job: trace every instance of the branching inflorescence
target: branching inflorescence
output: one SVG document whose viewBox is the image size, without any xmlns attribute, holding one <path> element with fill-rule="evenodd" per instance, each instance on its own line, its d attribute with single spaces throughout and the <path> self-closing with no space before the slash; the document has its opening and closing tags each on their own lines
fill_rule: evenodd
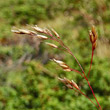
<svg viewBox="0 0 110 110">
<path fill-rule="evenodd" d="M 37 25 L 32 27 L 35 31 L 34 31 L 23 29 L 19 29 L 13 30 L 11 31 L 17 34 L 24 34 L 39 38 L 39 39 L 43 40 L 47 40 L 47 39 L 55 41 L 61 46 L 61 48 L 58 46 L 52 43 L 46 42 L 46 44 L 54 48 L 65 51 L 66 52 L 73 56 L 79 66 L 81 70 L 81 72 L 75 69 L 71 68 L 65 63 L 62 61 L 55 59 L 51 59 L 55 62 L 65 71 L 69 71 L 67 72 L 73 71 L 79 74 L 80 75 L 87 81 L 88 85 L 89 86 L 94 98 L 95 98 L 95 99 L 97 103 L 96 105 L 87 95 L 82 92 L 76 83 L 72 80 L 70 80 L 64 77 L 65 78 L 58 78 L 61 82 L 65 84 L 68 88 L 74 90 L 76 92 L 80 93 L 90 100 L 92 104 L 93 103 L 96 106 L 98 110 L 102 110 L 102 109 L 98 101 L 90 84 L 89 80 L 88 80 L 91 69 L 94 53 L 95 48 L 96 49 L 97 38 L 97 34 L 94 26 L 93 25 L 89 33 L 90 40 L 92 44 L 92 52 L 91 59 L 90 68 L 88 73 L 86 77 L 86 75 L 85 72 L 82 67 L 78 60 L 77 59 L 68 47 L 64 44 L 60 38 L 59 34 L 53 29 L 50 29 L 50 30 L 46 28 L 43 28 L 45 29 L 38 27 Z"/>
</svg>

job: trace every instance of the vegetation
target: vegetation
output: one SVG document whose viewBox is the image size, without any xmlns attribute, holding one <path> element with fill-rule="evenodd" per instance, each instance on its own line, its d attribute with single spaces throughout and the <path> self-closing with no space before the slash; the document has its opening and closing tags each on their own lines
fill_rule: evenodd
<svg viewBox="0 0 110 110">
<path fill-rule="evenodd" d="M 58 32 L 61 37 L 62 41 L 69 47 L 83 66 L 86 74 L 89 70 L 89 66 L 91 59 L 91 45 L 88 36 L 88 31 L 93 23 L 94 24 L 98 33 L 98 45 L 94 54 L 94 59 L 89 78 L 90 83 L 103 110 L 109 110 L 110 108 L 110 71 L 110 34 L 109 30 L 110 26 L 109 19 L 110 14 L 109 12 L 110 8 L 110 4 L 109 0 L 101 1 L 92 0 L 92 1 L 87 0 L 83 1 L 79 0 L 55 0 L 57 1 L 49 0 L 15 0 L 6 0 L 4 1 L 0 1 L 0 18 L 1 22 L 0 33 L 0 87 L 0 109 L 3 110 L 52 110 L 72 110 L 93 110 L 98 109 L 83 96 L 77 93 L 66 88 L 63 84 L 58 81 L 57 77 L 67 77 L 67 78 L 75 81 L 81 88 L 85 94 L 91 98 L 94 103 L 95 101 L 89 88 L 89 87 L 84 79 L 78 75 L 73 72 L 69 73 L 61 70 L 61 68 L 48 59 L 53 58 L 53 57 L 57 59 L 62 60 L 71 67 L 72 67 L 80 71 L 80 69 L 74 59 L 69 55 L 64 53 L 59 50 L 54 49 L 54 51 L 49 49 L 49 47 L 44 44 L 38 39 L 27 36 L 12 35 L 10 30 L 12 26 L 23 27 L 29 29 L 30 27 L 26 24 L 37 24 L 42 27 L 46 27 L 48 26 L 54 28 Z"/>
</svg>

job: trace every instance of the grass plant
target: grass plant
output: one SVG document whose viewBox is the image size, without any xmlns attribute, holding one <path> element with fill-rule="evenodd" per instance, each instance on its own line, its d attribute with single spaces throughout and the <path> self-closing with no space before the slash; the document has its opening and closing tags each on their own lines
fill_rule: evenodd
<svg viewBox="0 0 110 110">
<path fill-rule="evenodd" d="M 31 27 L 35 30 L 34 31 L 25 29 L 16 29 L 11 31 L 17 34 L 24 34 L 29 35 L 33 37 L 36 37 L 42 41 L 43 41 L 48 45 L 53 48 L 60 49 L 58 50 L 64 51 L 71 55 L 76 61 L 78 65 L 81 70 L 81 72 L 78 70 L 74 68 L 72 68 L 69 66 L 64 62 L 60 60 L 54 58 L 52 59 L 51 60 L 58 64 L 63 70 L 68 72 L 72 71 L 77 73 L 83 77 L 86 81 L 91 91 L 96 102 L 96 103 L 91 100 L 86 94 L 82 92 L 81 88 L 72 80 L 70 80 L 64 77 L 65 78 L 62 78 L 58 77 L 59 80 L 63 83 L 70 89 L 74 90 L 76 92 L 80 93 L 86 97 L 92 104 L 94 104 L 98 110 L 102 110 L 101 105 L 100 106 L 98 99 L 97 101 L 97 97 L 96 97 L 91 85 L 89 81 L 89 77 L 91 70 L 93 58 L 95 49 L 96 49 L 98 35 L 97 34 L 94 26 L 92 26 L 91 30 L 89 32 L 90 41 L 92 45 L 92 52 L 90 66 L 88 73 L 86 74 L 83 68 L 77 59 L 74 55 L 72 51 L 70 50 L 68 46 L 65 45 L 61 39 L 60 35 L 53 29 L 51 28 L 49 29 L 45 28 L 41 28 L 36 25 L 37 26 L 33 26 Z M 45 42 L 45 40 L 49 40 L 57 42 L 58 45 L 48 42 Z"/>
</svg>

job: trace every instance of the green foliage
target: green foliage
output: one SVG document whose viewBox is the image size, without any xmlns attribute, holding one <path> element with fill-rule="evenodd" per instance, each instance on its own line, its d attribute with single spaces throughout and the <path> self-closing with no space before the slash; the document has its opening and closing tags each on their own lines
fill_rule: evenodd
<svg viewBox="0 0 110 110">
<path fill-rule="evenodd" d="M 62 12 L 65 8 L 65 4 L 66 4 L 64 0 L 58 0 L 54 1 L 50 0 L 26 0 L 28 1 L 22 0 L 6 0 L 5 2 L 1 1 L 0 3 L 1 13 L 0 11 L 1 15 L 0 13 L 2 19 L 4 18 L 9 22 L 7 23 L 13 24 L 17 24 L 19 23 L 24 24 L 29 23 L 27 24 L 31 23 L 35 23 L 39 21 L 40 20 L 46 20 L 46 19 L 55 17 L 56 15 L 59 11 Z"/>
</svg>

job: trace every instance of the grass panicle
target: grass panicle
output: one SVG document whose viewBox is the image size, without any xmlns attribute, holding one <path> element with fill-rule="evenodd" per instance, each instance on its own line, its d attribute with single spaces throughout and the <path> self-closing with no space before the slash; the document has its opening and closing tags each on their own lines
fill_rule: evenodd
<svg viewBox="0 0 110 110">
<path fill-rule="evenodd" d="M 66 78 L 58 78 L 61 82 L 65 84 L 68 88 L 74 90 L 76 92 L 80 93 L 85 96 L 85 97 L 91 101 L 91 103 L 95 105 L 98 110 L 102 110 L 101 106 L 98 101 L 92 88 L 88 78 L 89 78 L 90 73 L 93 59 L 94 54 L 94 50 L 96 49 L 97 40 L 98 36 L 97 34 L 94 26 L 93 25 L 90 31 L 89 30 L 89 35 L 92 46 L 92 50 L 91 61 L 89 71 L 87 75 L 86 75 L 84 70 L 79 62 L 72 52 L 63 42 L 60 38 L 61 38 L 57 32 L 53 29 L 41 28 L 36 25 L 31 28 L 34 29 L 34 31 L 22 29 L 13 30 L 11 31 L 17 34 L 25 34 L 35 37 L 37 37 L 38 39 L 42 39 L 45 43 L 45 39 L 46 40 L 48 39 L 56 42 L 63 48 L 59 48 L 59 46 L 55 45 L 56 44 L 46 42 L 46 44 L 52 47 L 66 52 L 72 56 L 76 61 L 78 65 L 81 70 L 81 72 L 75 69 L 71 68 L 65 63 L 62 61 L 56 59 L 52 59 L 52 61 L 53 61 L 59 65 L 63 70 L 68 72 L 73 71 L 77 73 L 83 77 L 86 81 L 91 91 L 96 102 L 96 103 L 91 100 L 86 94 L 82 92 L 78 85 L 72 80 L 70 80 Z"/>
</svg>

